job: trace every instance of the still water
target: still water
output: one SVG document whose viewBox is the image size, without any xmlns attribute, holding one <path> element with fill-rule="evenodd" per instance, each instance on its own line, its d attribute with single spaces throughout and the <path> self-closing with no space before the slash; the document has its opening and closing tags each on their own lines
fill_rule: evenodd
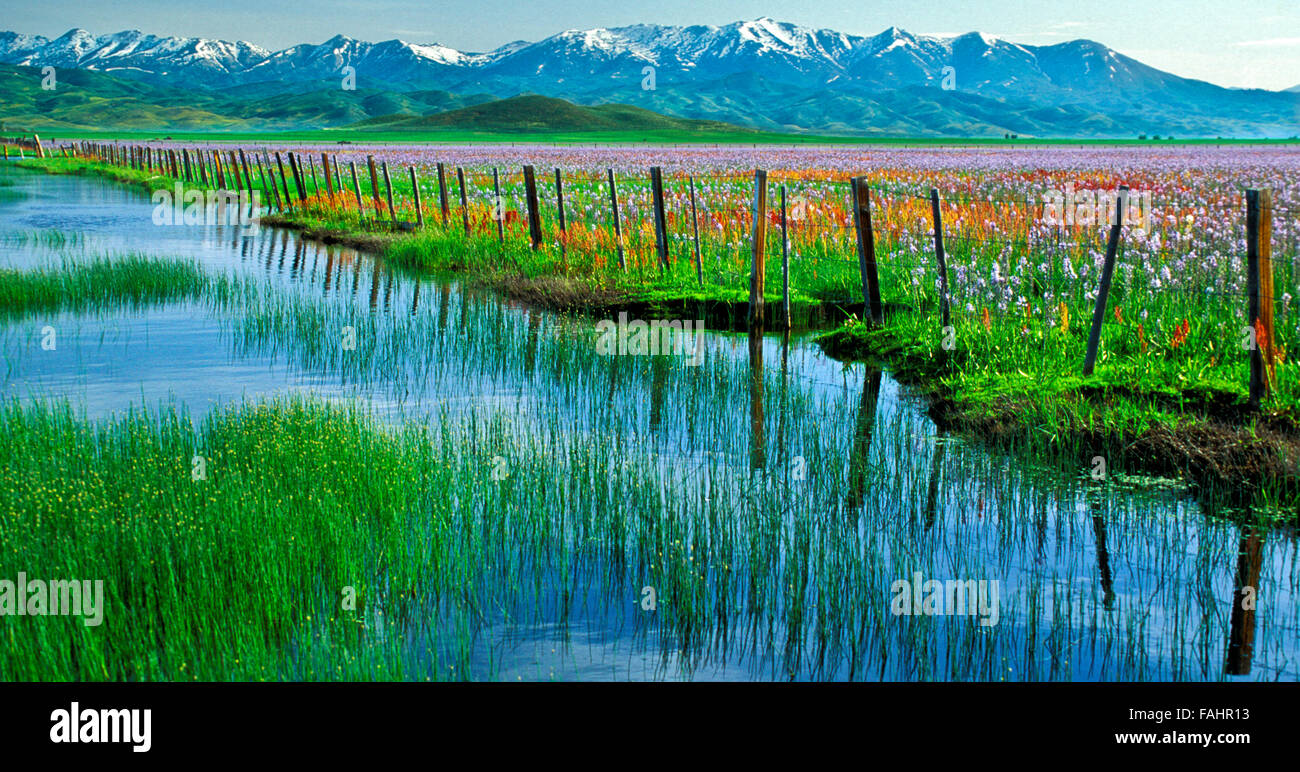
<svg viewBox="0 0 1300 772">
<path fill-rule="evenodd" d="M 539 312 L 444 279 L 412 276 L 350 249 L 307 241 L 288 231 L 217 225 L 156 226 L 148 196 L 101 180 L 40 175 L 0 165 L 0 266 L 31 269 L 74 257 L 133 254 L 192 259 L 212 271 L 271 286 L 282 308 L 324 304 L 330 310 L 313 343 L 290 324 L 259 325 L 200 301 L 91 313 L 64 313 L 11 320 L 0 326 L 5 398 L 68 401 L 90 420 L 159 404 L 183 406 L 193 417 L 240 402 L 298 394 L 362 407 L 387 422 L 507 417 L 524 432 L 554 429 L 658 458 L 676 486 L 761 486 L 779 489 L 794 532 L 808 507 L 836 521 L 837 545 L 809 551 L 820 565 L 804 603 L 778 602 L 776 614 L 732 607 L 691 631 L 661 622 L 631 573 L 589 558 L 572 570 L 538 569 L 545 581 L 528 591 L 502 585 L 479 612 L 437 606 L 407 642 L 411 667 L 449 657 L 443 646 L 428 644 L 427 629 L 453 629 L 471 678 L 517 680 L 979 679 L 984 680 L 1295 680 L 1300 673 L 1300 576 L 1295 529 L 1246 527 L 1208 515 L 1177 481 L 1117 476 L 1102 486 L 1087 478 L 1087 462 L 1046 465 L 937 432 L 920 401 L 885 373 L 830 360 L 805 336 L 705 333 L 699 365 L 684 356 L 605 357 L 595 354 L 594 322 Z M 898 581 L 973 580 L 985 594 L 967 617 L 886 615 Z M 833 503 L 801 493 L 800 482 L 829 472 L 844 482 Z M 335 338 L 346 327 L 360 330 L 369 347 L 361 357 L 339 358 Z M 1253 587 L 1257 607 L 1233 613 L 1234 598 Z M 39 345 L 48 327 L 59 333 L 54 351 Z M 879 595 L 866 604 L 851 596 L 866 586 Z M 724 480 L 701 471 L 720 464 L 730 472 Z M 849 582 L 869 562 L 871 582 Z"/>
</svg>

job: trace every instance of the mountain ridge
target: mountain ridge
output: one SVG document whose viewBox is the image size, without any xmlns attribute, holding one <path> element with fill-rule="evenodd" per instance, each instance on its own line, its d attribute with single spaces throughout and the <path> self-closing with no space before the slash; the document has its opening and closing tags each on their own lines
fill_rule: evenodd
<svg viewBox="0 0 1300 772">
<path fill-rule="evenodd" d="M 437 44 L 393 40 L 370 43 L 339 34 L 320 44 L 299 44 L 276 52 L 240 41 L 156 37 L 133 29 L 97 37 L 77 27 L 54 39 L 0 31 L 0 64 L 95 70 L 156 85 L 214 90 L 253 87 L 290 93 L 341 81 L 347 67 L 353 67 L 358 86 L 391 91 L 440 91 L 507 98 L 530 92 L 583 104 L 624 103 L 683 118 L 726 121 L 760 129 L 868 134 L 891 131 L 1063 134 L 1118 136 L 1157 134 L 1286 137 L 1300 133 L 1300 91 L 1229 89 L 1162 71 L 1084 38 L 1046 46 L 1023 45 L 977 32 L 948 37 L 916 35 L 894 26 L 870 37 L 761 19 L 722 25 L 673 26 L 645 24 L 560 32 L 535 42 L 516 41 L 487 52 L 468 52 Z M 911 96 L 948 114 L 946 122 L 909 114 L 899 100 Z M 1046 121 L 1055 110 L 1074 117 Z M 881 111 L 895 114 L 889 121 L 875 119 Z"/>
</svg>

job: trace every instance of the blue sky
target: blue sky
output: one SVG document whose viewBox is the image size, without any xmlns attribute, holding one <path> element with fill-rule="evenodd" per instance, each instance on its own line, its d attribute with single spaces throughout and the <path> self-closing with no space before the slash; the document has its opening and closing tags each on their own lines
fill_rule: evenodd
<svg viewBox="0 0 1300 772">
<path fill-rule="evenodd" d="M 554 0 L 449 2 L 424 0 L 314 0 L 282 4 L 267 0 L 224 0 L 214 3 L 178 3 L 173 0 L 114 0 L 104 3 L 67 0 L 44 0 L 32 3 L 8 2 L 0 28 L 52 37 L 78 26 L 97 34 L 133 28 L 156 34 L 245 40 L 270 48 L 324 40 L 338 33 L 370 41 L 398 38 L 414 42 L 435 42 L 469 51 L 488 50 L 514 40 L 537 40 L 566 29 L 617 26 L 642 22 L 668 24 L 719 24 L 762 17 L 859 34 L 874 34 L 892 25 L 917 33 L 956 34 L 976 30 L 1026 44 L 1048 44 L 1078 38 L 1091 38 L 1158 68 L 1225 86 L 1283 88 L 1300 84 L 1300 0 L 990 0 L 909 0 L 889 3 L 840 0 L 761 1 L 757 0 L 670 0 L 663 2 L 616 0 Z"/>
</svg>

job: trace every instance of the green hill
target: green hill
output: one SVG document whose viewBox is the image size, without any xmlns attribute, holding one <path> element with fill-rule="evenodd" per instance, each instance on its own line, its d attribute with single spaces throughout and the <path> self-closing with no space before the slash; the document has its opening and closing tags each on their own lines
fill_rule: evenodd
<svg viewBox="0 0 1300 772">
<path fill-rule="evenodd" d="M 493 99 L 487 95 L 459 95 L 444 91 L 391 91 L 376 89 L 343 90 L 325 83 L 301 84 L 263 84 L 219 90 L 171 88 L 87 70 L 59 69 L 54 89 L 43 90 L 40 68 L 0 65 L 0 123 L 12 128 L 33 129 L 155 130 L 160 129 L 209 131 L 310 129 L 342 126 L 376 117 L 412 117 L 479 104 Z"/>
<path fill-rule="evenodd" d="M 440 129 L 454 129 L 466 131 L 509 132 L 655 131 L 679 131 L 700 133 L 745 131 L 736 126 L 718 121 L 693 120 L 670 117 L 642 108 L 621 104 L 581 106 L 560 99 L 536 95 L 523 95 L 423 116 L 381 116 L 357 123 L 350 127 L 391 131 L 424 131 Z"/>
</svg>

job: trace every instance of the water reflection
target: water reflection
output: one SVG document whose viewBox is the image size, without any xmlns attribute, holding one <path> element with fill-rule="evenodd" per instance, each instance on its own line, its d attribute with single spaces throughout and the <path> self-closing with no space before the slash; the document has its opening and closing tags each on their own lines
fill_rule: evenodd
<svg viewBox="0 0 1300 772">
<path fill-rule="evenodd" d="M 1246 677 L 1296 679 L 1298 570 L 1295 531 L 1231 525 L 1208 518 L 1174 487 L 1151 491 L 1068 477 L 937 432 L 918 405 L 886 372 L 829 361 L 805 338 L 754 331 L 708 335 L 708 358 L 695 368 L 672 356 L 596 358 L 588 323 L 537 312 L 443 281 L 412 277 L 345 247 L 315 244 L 283 230 L 250 236 L 230 227 L 152 226 L 146 197 L 92 180 L 43 178 L 16 184 L 25 197 L 0 203 L 0 257 L 10 266 L 35 266 L 69 250 L 16 237 L 42 227 L 77 231 L 87 253 L 130 251 L 195 258 L 214 270 L 256 277 L 292 294 L 348 307 L 326 320 L 351 322 L 376 338 L 370 360 L 350 359 L 289 329 L 250 331 L 200 305 L 183 304 L 116 315 L 24 320 L 0 331 L 7 362 L 5 396 L 69 398 L 91 418 L 172 399 L 198 414 L 238 400 L 296 392 L 365 403 L 389 420 L 508 415 L 522 433 L 567 432 L 592 444 L 614 441 L 611 453 L 655 455 L 667 490 L 686 491 L 704 508 L 673 537 L 711 549 L 731 544 L 729 571 L 704 570 L 690 613 L 643 615 L 637 606 L 643 567 L 620 551 L 564 553 L 564 567 L 519 568 L 538 554 L 511 555 L 509 580 L 484 580 L 470 612 L 444 601 L 411 627 L 411 647 L 428 647 L 429 624 L 472 627 L 470 658 L 481 677 L 772 679 L 1049 678 L 1104 679 Z M 1003 617 L 994 633 L 957 619 L 889 617 L 889 584 L 919 568 L 934 577 L 989 577 L 1003 582 Z M 32 333 L 49 322 L 66 331 L 58 352 L 40 352 Z M 582 524 L 564 523 L 573 544 L 586 544 Z M 56 213 L 32 200 L 70 201 Z"/>
</svg>

